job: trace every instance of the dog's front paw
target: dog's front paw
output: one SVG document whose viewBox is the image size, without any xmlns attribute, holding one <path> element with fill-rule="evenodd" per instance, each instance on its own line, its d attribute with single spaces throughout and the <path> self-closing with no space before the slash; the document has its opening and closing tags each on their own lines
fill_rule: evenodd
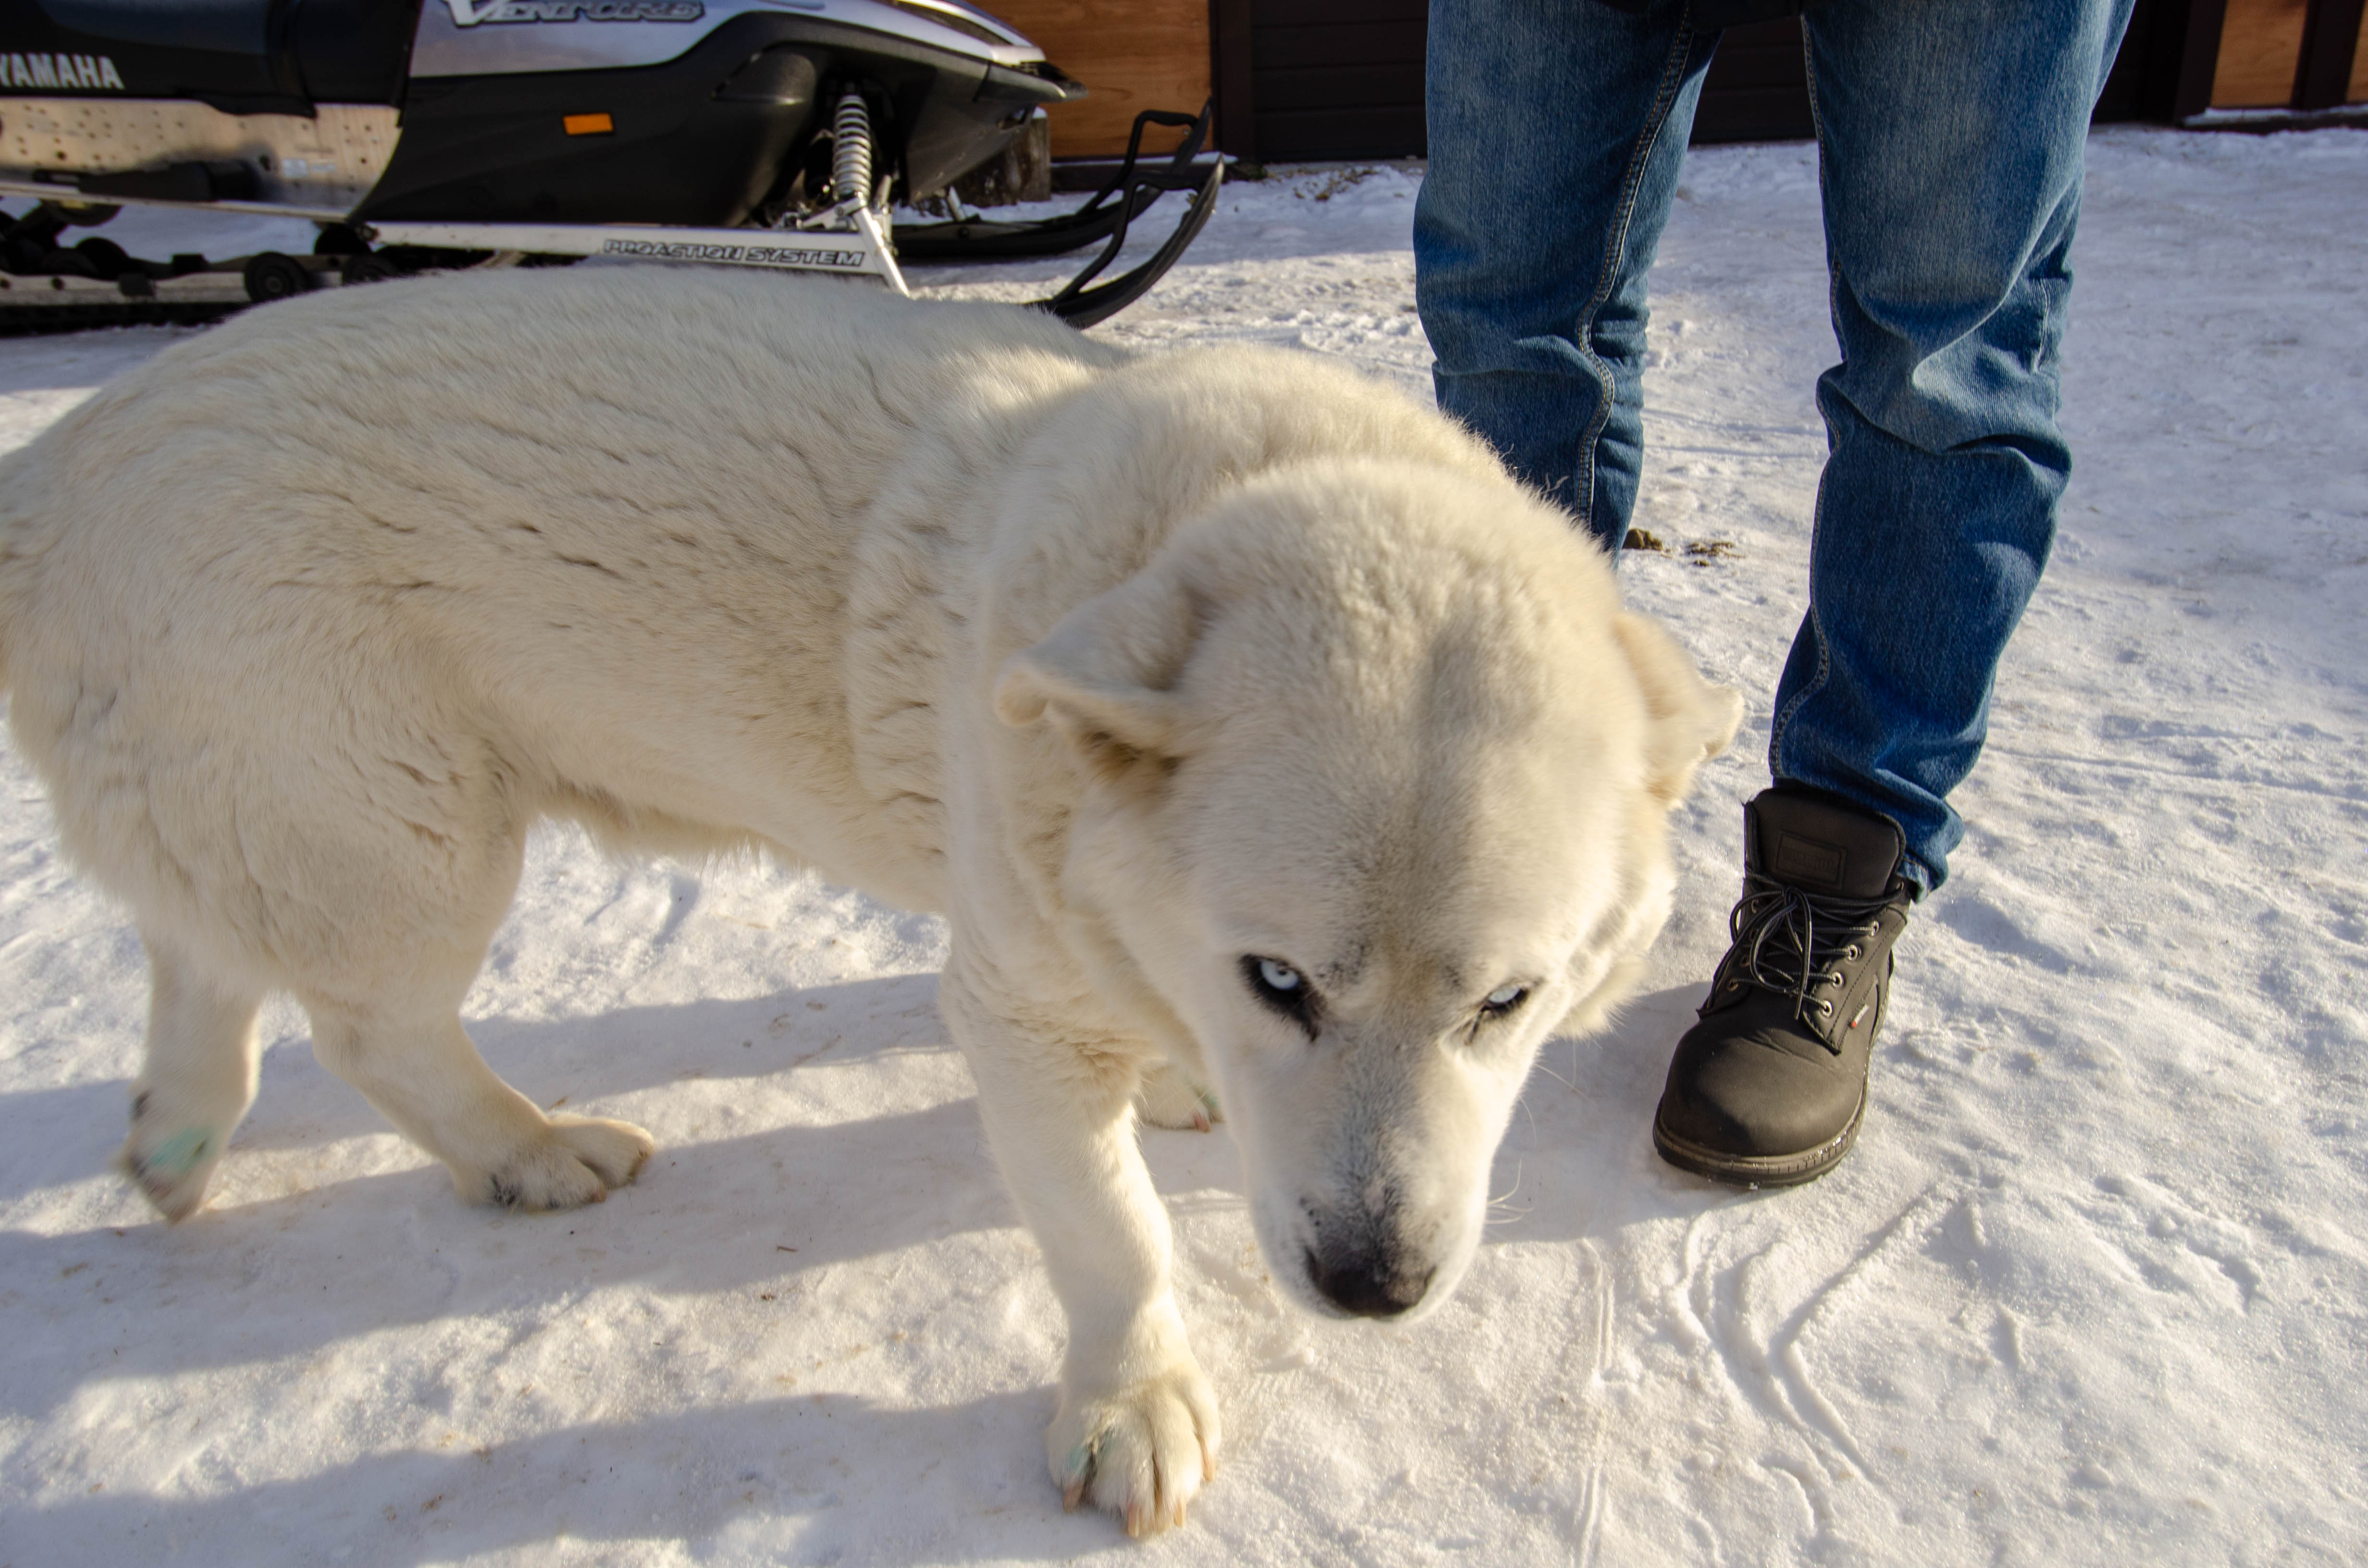
<svg viewBox="0 0 2368 1568">
<path fill-rule="evenodd" d="M 1136 1105 L 1142 1120 L 1165 1129 L 1209 1131 L 1216 1121 L 1223 1119 L 1215 1095 L 1198 1086 L 1182 1070 L 1171 1062 L 1163 1062 L 1143 1074 L 1136 1091 Z"/>
<path fill-rule="evenodd" d="M 631 1183 L 655 1146 L 643 1129 L 620 1121 L 565 1115 L 551 1117 L 547 1130 L 488 1170 L 453 1168 L 454 1185 L 463 1198 L 501 1207 L 531 1210 L 558 1210 L 603 1201 L 610 1189 Z"/>
<path fill-rule="evenodd" d="M 204 1202 L 207 1187 L 227 1142 L 227 1131 L 216 1123 L 235 1119 L 196 1115 L 160 1093 L 143 1090 L 133 1096 L 131 1131 L 117 1158 L 117 1166 L 167 1221 L 177 1221 L 195 1212 Z"/>
<path fill-rule="evenodd" d="M 1046 1432 L 1047 1452 L 1055 1483 L 1062 1488 L 1064 1506 L 1074 1511 L 1087 1497 L 1122 1518 L 1129 1536 L 1143 1538 L 1183 1523 L 1186 1507 L 1205 1482 L 1213 1478 L 1220 1435 L 1216 1399 L 1204 1375 L 1189 1356 L 1180 1365 L 1109 1393 L 1088 1396 L 1064 1391 L 1061 1412 Z"/>
</svg>

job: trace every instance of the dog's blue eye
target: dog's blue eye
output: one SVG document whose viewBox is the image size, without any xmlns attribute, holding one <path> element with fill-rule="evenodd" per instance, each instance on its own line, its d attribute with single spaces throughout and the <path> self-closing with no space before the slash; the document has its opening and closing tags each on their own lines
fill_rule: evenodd
<svg viewBox="0 0 2368 1568">
<path fill-rule="evenodd" d="M 1247 954 L 1240 961 L 1241 972 L 1253 994 L 1266 1006 L 1300 1026 L 1313 1040 L 1320 1033 L 1319 1001 L 1307 979 L 1292 965 L 1271 959 Z"/>
<path fill-rule="evenodd" d="M 1529 994 L 1529 986 L 1516 983 L 1504 986 L 1489 994 L 1484 1001 L 1482 1011 L 1490 1016 L 1501 1016 L 1513 1010 L 1525 1001 Z"/>
</svg>

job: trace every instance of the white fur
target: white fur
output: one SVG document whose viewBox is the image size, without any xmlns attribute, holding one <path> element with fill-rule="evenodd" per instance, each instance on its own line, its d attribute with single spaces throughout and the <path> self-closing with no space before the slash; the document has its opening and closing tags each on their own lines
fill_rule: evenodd
<svg viewBox="0 0 2368 1568">
<path fill-rule="evenodd" d="M 1314 358 L 1235 349 L 1133 359 L 1032 312 L 901 302 L 861 288 L 710 273 L 592 268 L 377 286 L 274 305 L 156 357 L 0 465 L 0 659 L 17 740 L 48 782 L 68 849 L 132 908 L 152 957 L 154 1006 L 124 1165 L 168 1217 L 191 1212 L 255 1090 L 256 1008 L 276 988 L 309 1008 L 320 1057 L 447 1165 L 464 1197 L 547 1208 L 597 1200 L 632 1177 L 652 1145 L 624 1123 L 545 1115 L 489 1072 L 457 1020 L 539 816 L 573 817 L 620 849 L 696 852 L 752 843 L 951 923 L 944 1010 L 974 1071 L 988 1133 L 1070 1317 L 1070 1346 L 1047 1453 L 1072 1505 L 1087 1488 L 1141 1533 L 1177 1520 L 1215 1461 L 1219 1417 L 1171 1298 L 1168 1226 L 1136 1148 L 1136 1117 L 1204 1127 L 1221 1099 L 1243 1148 L 1258 1233 L 1277 1279 L 1323 1311 L 1311 1260 L 1344 1258 L 1443 1298 L 1477 1243 L 1489 1160 L 1539 1042 L 1564 1019 L 1592 1026 L 1629 986 L 1671 898 L 1663 817 L 1739 714 L 1659 630 L 1620 610 L 1608 564 L 1446 420 Z M 1244 958 L 1287 963 L 1321 1005 L 1305 1028 L 1253 994 Z M 1479 1004 L 1512 983 L 1531 994 L 1502 1019 Z"/>
</svg>

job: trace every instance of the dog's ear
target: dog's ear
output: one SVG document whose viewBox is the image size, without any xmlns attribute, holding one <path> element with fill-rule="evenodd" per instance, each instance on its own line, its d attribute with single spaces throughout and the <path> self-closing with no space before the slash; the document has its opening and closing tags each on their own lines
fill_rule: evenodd
<svg viewBox="0 0 2368 1568">
<path fill-rule="evenodd" d="M 1043 640 L 1008 661 L 994 691 L 996 714 L 1014 727 L 1048 721 L 1072 747 L 1108 776 L 1130 773 L 1144 763 L 1157 763 L 1162 771 L 1182 750 L 1186 722 L 1183 702 L 1173 692 L 1201 630 L 1201 613 L 1195 596 L 1170 572 L 1147 572 L 1072 610 Z"/>
<path fill-rule="evenodd" d="M 1647 707 L 1650 727 L 1646 748 L 1647 789 L 1666 805 L 1674 805 L 1687 794 L 1701 763 L 1725 751 L 1743 716 L 1743 700 L 1736 689 L 1713 685 L 1703 678 L 1691 657 L 1657 622 L 1623 611 L 1615 618 L 1614 631 L 1638 679 Z"/>
</svg>

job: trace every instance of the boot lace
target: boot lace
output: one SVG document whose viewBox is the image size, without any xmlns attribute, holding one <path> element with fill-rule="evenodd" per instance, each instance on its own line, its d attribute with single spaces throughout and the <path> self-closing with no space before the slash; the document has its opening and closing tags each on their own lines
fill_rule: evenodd
<svg viewBox="0 0 2368 1568">
<path fill-rule="evenodd" d="M 1866 942 L 1879 934 L 1879 915 L 1895 902 L 1893 895 L 1866 900 L 1813 894 L 1755 874 L 1747 877 L 1745 893 L 1730 915 L 1731 952 L 1725 980 L 1729 985 L 1747 982 L 1770 992 L 1792 996 L 1795 1019 L 1831 1015 L 1834 1001 L 1814 994 L 1824 986 L 1842 987 L 1847 978 L 1840 966 L 1859 959 Z"/>
</svg>

